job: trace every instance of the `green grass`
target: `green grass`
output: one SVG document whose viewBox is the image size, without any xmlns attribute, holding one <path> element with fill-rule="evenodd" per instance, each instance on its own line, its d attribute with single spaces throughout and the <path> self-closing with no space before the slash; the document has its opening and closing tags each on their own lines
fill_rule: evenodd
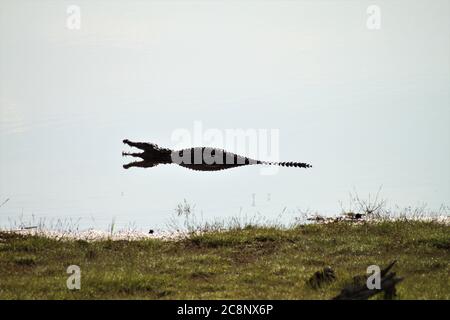
<svg viewBox="0 0 450 320">
<path fill-rule="evenodd" d="M 212 232 L 178 241 L 146 240 L 140 241 L 60 241 L 39 237 L 14 235 L 0 232 L 0 299 L 174 299 L 331 299 L 354 275 L 365 274 L 367 266 L 374 264 L 385 266 L 392 260 L 399 260 L 393 271 L 406 279 L 398 285 L 398 299 L 450 299 L 450 227 L 430 222 L 393 221 L 387 222 L 359 224 L 342 223 L 306 225 L 284 230 L 265 227 L 250 227 L 222 232 Z M 317 290 L 308 286 L 307 281 L 313 273 L 329 265 L 334 269 L 338 280 Z M 73 264 L 81 267 L 81 290 L 70 291 L 66 287 L 67 267 Z"/>
</svg>

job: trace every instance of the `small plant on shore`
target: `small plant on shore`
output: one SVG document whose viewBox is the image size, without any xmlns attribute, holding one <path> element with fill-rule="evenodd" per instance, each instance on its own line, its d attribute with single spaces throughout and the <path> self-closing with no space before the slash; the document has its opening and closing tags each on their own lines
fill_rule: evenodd
<svg viewBox="0 0 450 320">
<path fill-rule="evenodd" d="M 264 227 L 283 228 L 287 226 L 281 222 L 282 217 L 286 210 L 285 207 L 275 219 L 270 219 L 262 215 L 258 211 L 256 214 L 248 215 L 246 213 L 242 213 L 242 207 L 237 216 L 221 218 L 215 218 L 208 220 L 205 219 L 202 212 L 198 216 L 194 205 L 189 204 L 185 198 L 182 203 L 179 203 L 175 209 L 175 215 L 171 216 L 166 226 L 170 230 L 175 233 L 182 232 L 186 232 L 190 234 L 195 234 L 207 232 L 234 230 L 240 230 L 258 227 Z"/>
<path fill-rule="evenodd" d="M 1 203 L 0 204 L 0 208 L 6 204 L 10 199 L 8 198 Z"/>
<path fill-rule="evenodd" d="M 349 200 L 348 207 L 344 207 L 343 203 L 340 202 L 342 214 L 352 216 L 357 215 L 366 216 L 367 218 L 371 218 L 380 219 L 386 216 L 388 212 L 386 208 L 387 200 L 380 197 L 380 194 L 382 187 L 380 187 L 374 197 L 370 193 L 366 199 L 361 198 L 356 191 L 349 193 Z"/>
<path fill-rule="evenodd" d="M 114 233 L 115 225 L 115 216 L 112 220 L 111 224 L 110 225 L 109 232 L 110 230 L 110 237 L 112 237 Z"/>
</svg>

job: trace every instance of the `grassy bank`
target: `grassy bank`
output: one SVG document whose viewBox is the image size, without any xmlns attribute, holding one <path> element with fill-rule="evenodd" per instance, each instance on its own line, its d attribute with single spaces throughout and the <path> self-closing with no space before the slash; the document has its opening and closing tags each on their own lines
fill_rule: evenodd
<svg viewBox="0 0 450 320">
<path fill-rule="evenodd" d="M 188 299 L 328 299 L 338 294 L 341 288 L 356 275 L 365 273 L 368 266 L 373 264 L 385 266 L 392 260 L 399 260 L 393 270 L 405 280 L 398 285 L 398 299 L 450 299 L 450 227 L 430 222 L 398 221 L 360 224 L 342 223 L 308 225 L 287 229 L 250 227 L 222 232 L 212 232 L 177 241 L 150 240 L 134 241 L 59 241 L 41 237 L 0 233 L 0 299 L 82 299 L 101 298 Z M 306 283 L 312 274 L 326 266 L 332 266 L 337 280 L 316 290 Z M 68 265 L 78 265 L 81 269 L 81 290 L 69 291 L 66 286 Z"/>
</svg>

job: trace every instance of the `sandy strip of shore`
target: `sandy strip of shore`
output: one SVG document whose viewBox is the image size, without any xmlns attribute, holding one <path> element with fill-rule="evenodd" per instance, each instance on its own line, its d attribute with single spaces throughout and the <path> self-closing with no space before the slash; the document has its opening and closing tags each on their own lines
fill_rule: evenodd
<svg viewBox="0 0 450 320">
<path fill-rule="evenodd" d="M 124 240 L 127 241 L 135 241 L 153 239 L 157 239 L 171 241 L 181 240 L 187 238 L 194 233 L 186 231 L 160 231 L 156 230 L 151 233 L 133 230 L 119 230 L 113 233 L 106 231 L 91 229 L 80 231 L 76 230 L 64 231 L 49 230 L 36 228 L 25 228 L 27 229 L 9 230 L 0 230 L 4 232 L 20 234 L 22 235 L 39 236 L 59 240 L 70 240 L 99 241 L 109 240 L 116 241 Z M 372 219 L 356 219 L 339 216 L 340 217 L 318 218 L 309 218 L 315 221 L 311 223 L 327 224 L 330 223 L 336 223 L 345 221 L 355 223 L 379 223 L 383 221 L 389 221 L 402 220 L 406 218 Z M 406 220 L 413 221 L 433 222 L 450 226 L 450 216 L 439 216 L 437 217 L 431 217 L 409 218 Z M 199 234 L 203 231 L 196 231 L 195 234 Z M 227 231 L 225 230 L 214 230 L 217 231 Z"/>
<path fill-rule="evenodd" d="M 6 230 L 3 231 L 22 235 L 39 236 L 59 240 L 74 240 L 97 241 L 111 240 L 114 241 L 124 240 L 129 241 L 134 241 L 151 239 L 170 240 L 179 240 L 189 236 L 189 232 L 174 231 L 176 232 L 160 231 L 154 231 L 153 233 L 131 230 L 123 230 L 112 233 L 106 231 L 90 229 L 81 231 L 60 231 L 32 228 L 28 229 Z"/>
</svg>

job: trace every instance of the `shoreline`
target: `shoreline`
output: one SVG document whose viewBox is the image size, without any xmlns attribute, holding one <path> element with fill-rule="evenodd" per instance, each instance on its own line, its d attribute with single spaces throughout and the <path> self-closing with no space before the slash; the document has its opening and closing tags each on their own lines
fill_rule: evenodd
<svg viewBox="0 0 450 320">
<path fill-rule="evenodd" d="M 91 228 L 86 230 L 71 230 L 65 231 L 34 227 L 29 227 L 21 229 L 0 229 L 0 233 L 7 233 L 28 236 L 33 236 L 42 237 L 50 239 L 70 241 L 130 241 L 153 240 L 151 239 L 170 241 L 175 241 L 184 239 L 194 235 L 211 232 L 221 232 L 229 231 L 232 227 L 226 227 L 209 230 L 203 230 L 200 225 L 198 229 L 189 231 L 185 230 L 170 231 L 164 230 L 150 230 L 153 232 L 146 232 L 138 230 L 120 230 L 113 232 Z M 343 216 L 331 217 L 314 216 L 307 219 L 309 222 L 295 224 L 290 226 L 264 225 L 252 225 L 252 227 L 263 227 L 285 229 L 308 224 L 326 224 L 341 223 L 364 224 L 374 224 L 387 221 L 391 222 L 400 221 L 429 222 L 443 225 L 450 226 L 450 216 L 421 217 L 369 218 L 355 218 L 344 215 Z"/>
</svg>

